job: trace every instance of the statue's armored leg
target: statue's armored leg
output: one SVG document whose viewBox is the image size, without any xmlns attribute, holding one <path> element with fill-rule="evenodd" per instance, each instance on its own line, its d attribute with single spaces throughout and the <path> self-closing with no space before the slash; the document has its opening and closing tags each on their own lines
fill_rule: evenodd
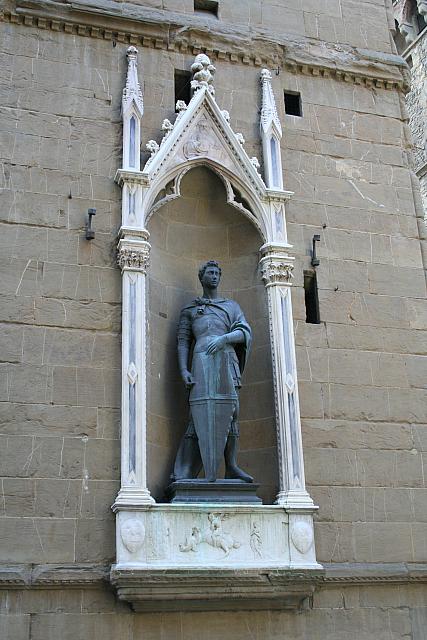
<svg viewBox="0 0 427 640">
<path fill-rule="evenodd" d="M 173 473 L 171 477 L 171 481 L 186 479 L 193 479 L 197 477 L 201 470 L 202 464 L 198 440 L 194 429 L 194 425 L 191 416 L 190 417 L 189 425 L 185 434 L 181 441 L 176 458 Z"/>
<path fill-rule="evenodd" d="M 238 479 L 249 483 L 253 482 L 253 478 L 239 467 L 237 464 L 237 456 L 239 436 L 238 421 L 239 405 L 237 401 L 235 406 L 230 431 L 228 436 L 224 453 L 225 461 L 225 479 Z"/>
</svg>

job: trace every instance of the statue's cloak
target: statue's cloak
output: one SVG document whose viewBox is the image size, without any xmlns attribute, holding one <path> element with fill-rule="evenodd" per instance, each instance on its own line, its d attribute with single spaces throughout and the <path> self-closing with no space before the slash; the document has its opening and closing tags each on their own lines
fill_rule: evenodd
<svg viewBox="0 0 427 640">
<path fill-rule="evenodd" d="M 234 435 L 238 434 L 237 418 L 238 412 L 238 397 L 237 390 L 241 385 L 241 375 L 244 371 L 251 344 L 251 330 L 240 307 L 235 301 L 228 299 L 214 299 L 198 298 L 182 309 L 177 340 L 190 346 L 195 339 L 191 370 L 193 384 L 189 394 L 190 420 L 187 436 L 196 433 L 206 478 L 210 481 L 216 480 L 219 465 L 223 456 L 228 435 L 234 430 Z M 243 342 L 227 344 L 219 351 L 212 354 L 207 354 L 207 346 L 213 337 L 230 333 L 240 329 L 244 338 Z M 210 326 L 211 317 L 215 315 L 215 319 Z"/>
<path fill-rule="evenodd" d="M 206 307 L 210 307 L 219 311 L 223 316 L 226 323 L 226 333 L 229 333 L 240 328 L 244 336 L 244 342 L 235 344 L 234 347 L 239 363 L 240 373 L 243 374 L 250 351 L 252 340 L 252 331 L 238 303 L 230 299 L 210 299 L 199 297 L 183 308 L 181 312 L 181 317 L 188 316 L 189 314 L 193 317 L 204 314 Z"/>
</svg>

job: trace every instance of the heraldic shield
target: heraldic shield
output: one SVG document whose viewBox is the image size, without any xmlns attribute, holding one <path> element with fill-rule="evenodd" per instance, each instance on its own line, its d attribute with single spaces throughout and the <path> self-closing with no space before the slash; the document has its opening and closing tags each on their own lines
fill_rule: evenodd
<svg viewBox="0 0 427 640">
<path fill-rule="evenodd" d="M 197 436 L 206 479 L 210 482 L 214 482 L 217 478 L 218 469 L 223 458 L 227 439 L 238 404 L 238 399 L 232 372 L 232 368 L 235 357 L 234 349 L 230 347 L 213 354 L 207 354 L 203 352 L 194 352 L 193 357 L 193 364 L 192 368 L 193 378 L 198 381 L 193 387 L 190 393 L 189 403 L 195 430 Z"/>
</svg>

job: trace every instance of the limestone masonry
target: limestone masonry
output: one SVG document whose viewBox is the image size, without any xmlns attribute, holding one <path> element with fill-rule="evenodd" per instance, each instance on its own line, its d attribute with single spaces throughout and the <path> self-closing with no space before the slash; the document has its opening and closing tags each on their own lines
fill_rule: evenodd
<svg viewBox="0 0 427 640">
<path fill-rule="evenodd" d="M 82 639 L 253 640 L 425 640 L 427 624 L 427 549 L 426 256 L 426 101 L 426 1 L 379 0 L 128 0 L 1 0 L 0 5 L 0 195 L 1 199 L 0 376 L 0 639 L 11 640 Z M 263 517 L 256 521 L 241 507 L 248 536 L 242 538 L 232 517 L 213 524 L 208 512 L 191 517 L 176 512 L 177 529 L 171 533 L 161 516 L 157 530 L 142 517 L 116 545 L 132 554 L 133 537 L 144 538 L 152 558 L 160 557 L 164 542 L 173 540 L 179 562 L 197 566 L 198 546 L 205 544 L 207 563 L 251 555 L 255 565 L 262 545 L 272 564 L 269 575 L 212 571 L 210 594 L 220 589 L 224 611 L 189 610 L 181 602 L 199 587 L 193 571 L 178 580 L 159 578 L 146 586 L 145 599 L 159 589 L 178 604 L 144 612 L 120 586 L 120 575 L 109 574 L 116 560 L 115 509 L 124 495 L 121 481 L 122 275 L 130 264 L 146 274 L 146 323 L 139 298 L 135 323 L 144 324 L 146 385 L 146 453 L 147 497 L 161 503 L 188 415 L 176 360 L 176 329 L 180 308 L 198 292 L 197 265 L 213 257 L 223 265 L 222 292 L 242 306 L 253 330 L 253 348 L 241 390 L 240 463 L 261 485 L 259 493 L 278 530 L 262 538 Z M 290 244 L 288 261 L 278 268 L 272 247 L 264 250 L 264 271 L 258 267 L 263 236 L 244 189 L 229 186 L 203 162 L 191 166 L 178 185 L 167 183 L 153 204 L 144 241 L 151 244 L 150 256 L 132 256 L 132 233 L 122 237 L 117 266 L 118 233 L 122 224 L 123 152 L 122 94 L 128 74 L 128 47 L 136 47 L 143 104 L 141 123 L 141 171 L 177 118 L 176 103 L 186 91 L 196 54 L 205 53 L 216 68 L 214 88 L 223 130 L 228 126 L 248 157 L 242 164 L 254 183 L 287 191 L 276 222 Z M 299 399 L 306 488 L 307 532 L 279 520 L 277 507 L 290 476 L 284 451 L 292 436 L 277 424 L 278 396 L 286 387 Z M 254 602 L 280 588 L 277 549 L 287 552 L 287 536 L 303 549 L 305 534 L 311 534 L 312 497 L 315 506 L 312 569 L 310 577 L 294 567 L 286 575 L 287 602 L 257 610 L 226 601 L 224 581 L 239 593 L 252 593 Z M 277 388 L 277 353 L 269 344 L 282 331 L 271 315 L 272 295 L 264 285 L 284 280 L 292 295 L 298 387 L 286 376 Z M 275 151 L 268 160 L 260 134 L 261 70 L 269 69 L 277 113 L 272 115 L 283 172 L 274 184 Z M 231 547 L 221 551 L 192 533 L 191 525 L 218 527 Z M 93 241 L 85 238 L 88 208 L 95 208 Z M 317 265 L 312 264 L 313 235 L 317 235 Z M 137 380 L 137 373 L 129 366 L 127 379 Z"/>
</svg>

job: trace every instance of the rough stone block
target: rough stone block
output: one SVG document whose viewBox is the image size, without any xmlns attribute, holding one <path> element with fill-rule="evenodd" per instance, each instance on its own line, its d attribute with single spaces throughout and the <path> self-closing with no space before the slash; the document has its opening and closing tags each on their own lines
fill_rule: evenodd
<svg viewBox="0 0 427 640">
<path fill-rule="evenodd" d="M 410 327 L 413 321 L 410 320 L 408 306 L 412 305 L 413 301 L 389 296 L 379 296 L 371 294 L 363 294 L 324 290 L 319 290 L 319 297 L 320 311 L 323 321 L 347 324 L 354 324 L 386 328 L 401 328 L 406 329 Z M 423 309 L 419 308 L 420 315 Z"/>
<path fill-rule="evenodd" d="M 324 402 L 324 395 L 322 387 L 319 383 L 301 381 L 299 384 L 299 395 L 301 416 L 305 418 L 324 418 L 325 413 Z"/>
<path fill-rule="evenodd" d="M 395 264 L 402 267 L 410 267 L 418 269 L 423 269 L 423 262 L 421 254 L 421 249 L 419 239 L 414 238 L 392 237 L 391 242 L 392 251 Z"/>
<path fill-rule="evenodd" d="M 26 402 L 35 403 L 41 401 L 45 401 L 49 395 L 50 383 L 50 372 L 48 367 L 44 366 L 40 366 L 17 364 L 7 365 L 8 389 L 7 397 L 2 399 L 14 402 Z"/>
<path fill-rule="evenodd" d="M 307 482 L 312 485 L 320 485 L 324 486 L 337 485 L 353 486 L 359 483 L 357 463 L 358 457 L 358 453 L 351 450 L 309 449 L 305 451 L 305 461 Z"/>
<path fill-rule="evenodd" d="M 114 536 L 115 523 L 113 513 L 106 519 L 99 520 L 94 518 L 84 519 L 82 518 L 77 521 L 76 536 L 76 562 L 110 562 L 114 561 L 115 545 L 115 534 Z"/>
<path fill-rule="evenodd" d="M 39 517 L 58 518 L 75 518 L 80 516 L 81 504 L 83 489 L 81 480 L 67 480 L 56 478 L 52 479 L 39 479 L 35 481 L 34 513 Z"/>
<path fill-rule="evenodd" d="M 420 269 L 400 267 L 396 267 L 389 265 L 371 264 L 373 265 L 367 265 L 369 282 L 369 289 L 371 293 L 382 295 L 421 298 L 425 296 L 425 282 L 424 271 Z"/>
<path fill-rule="evenodd" d="M 14 518 L 0 518 L 0 526 L 2 542 L 0 553 L 1 561 L 5 563 L 13 562 L 18 563 L 26 562 L 35 563 L 65 563 L 74 561 L 74 521 L 65 519 L 39 518 Z"/>
<path fill-rule="evenodd" d="M 65 227 L 66 223 L 64 207 L 64 199 L 58 196 L 46 194 L 38 194 L 26 191 L 18 191 L 13 194 L 13 203 L 11 208 L 2 209 L 1 219 L 13 223 L 19 223 L 36 225 L 48 227 Z"/>
<path fill-rule="evenodd" d="M 408 380 L 411 387 L 426 388 L 427 382 L 426 378 L 426 374 L 427 360 L 425 356 L 417 355 L 412 356 L 406 356 L 405 361 L 406 363 Z"/>
<path fill-rule="evenodd" d="M 99 481 L 97 480 L 88 482 L 82 493 L 81 500 L 81 518 L 92 518 L 107 519 L 110 517 L 111 507 L 118 492 L 121 484 L 117 481 Z"/>
<path fill-rule="evenodd" d="M 331 384 L 327 385 L 322 385 L 326 394 L 325 403 L 326 416 L 330 418 L 339 419 L 370 421 L 378 421 L 384 418 L 384 406 L 388 406 L 389 398 L 389 392 L 385 389 L 367 386 L 355 386 L 347 385 L 344 394 L 342 385 L 336 384 Z"/>
<path fill-rule="evenodd" d="M 69 405 L 77 405 L 77 367 L 54 366 L 52 373 L 52 380 L 51 401 L 56 404 Z"/>
<path fill-rule="evenodd" d="M 35 515 L 35 481 L 29 479 L 13 478 L 4 478 L 2 482 L 2 486 L 4 514 L 9 517 L 22 517 Z"/>
<path fill-rule="evenodd" d="M 31 303 L 28 299 L 20 303 L 30 305 L 33 310 L 33 318 L 32 322 L 38 325 L 55 326 L 62 326 L 70 328 L 115 331 L 120 331 L 120 306 L 106 303 L 91 301 L 87 302 L 70 300 L 59 300 L 51 298 L 35 298 Z"/>
<path fill-rule="evenodd" d="M 98 413 L 96 408 L 90 408 L 75 406 L 71 413 L 69 407 L 46 404 L 13 403 L 0 403 L 0 433 L 7 435 L 48 436 L 54 433 L 59 436 L 67 435 L 72 436 L 83 434 L 89 435 L 94 434 L 97 428 L 97 415 L 103 429 L 107 432 L 107 428 L 104 424 L 104 414 L 100 409 Z"/>
<path fill-rule="evenodd" d="M 303 417 L 302 422 L 303 442 L 305 447 L 312 447 L 348 449 L 356 449 L 411 450 L 415 446 L 421 451 L 420 443 L 416 444 L 416 440 L 413 429 L 417 428 L 407 424 L 399 424 L 383 422 L 378 423 L 346 420 L 320 419 L 308 419 Z"/>
<path fill-rule="evenodd" d="M 22 355 L 23 329 L 22 327 L 5 324 L 1 326 L 0 337 L 0 362 L 17 363 L 21 362 Z"/>
<path fill-rule="evenodd" d="M 337 259 L 327 260 L 320 258 L 322 263 L 322 269 L 318 269 L 318 287 L 324 289 L 329 289 L 345 291 L 352 291 L 365 292 L 369 291 L 368 276 L 368 269 L 369 265 L 358 262 Z"/>
<path fill-rule="evenodd" d="M 16 614 L 12 615 L 9 613 L 0 613 L 0 637 L 5 638 L 12 638 L 15 640 L 28 640 L 30 631 L 31 616 L 27 614 Z"/>
<path fill-rule="evenodd" d="M 86 238 L 79 235 L 78 240 L 78 263 L 84 265 L 89 265 L 99 267 L 116 267 L 116 258 L 117 254 L 116 243 L 116 238 L 110 234 L 96 232 L 95 238 L 89 243 Z M 117 275 L 119 273 L 117 269 Z"/>
<path fill-rule="evenodd" d="M 59 475 L 60 469 L 61 449 L 62 439 L 49 437 L 7 436 L 2 435 L 1 439 L 3 443 L 0 453 L 2 472 L 5 477 L 54 477 Z"/>
<path fill-rule="evenodd" d="M 90 439 L 87 444 L 87 448 L 85 456 L 85 461 L 90 479 L 97 480 L 117 480 L 119 476 L 120 450 L 119 441 L 115 440 L 97 439 Z"/>
<path fill-rule="evenodd" d="M 426 423 L 427 419 L 426 414 L 427 408 L 425 400 L 425 391 L 422 389 L 417 389 L 413 389 L 403 390 L 397 389 L 390 393 L 390 397 L 389 408 L 390 416 L 393 420 L 412 423 Z"/>
<path fill-rule="evenodd" d="M 76 637 L 90 637 L 94 638 L 101 637 L 105 640 L 113 640 L 117 637 L 124 637 L 131 635 L 133 628 L 133 620 L 129 613 L 123 614 L 116 613 L 112 616 L 110 612 L 104 614 L 100 613 L 96 615 L 73 613 L 67 614 L 62 612 L 60 613 L 40 614 L 35 616 L 32 625 L 33 640 L 54 640 L 59 637 L 63 640 L 71 640 Z"/>
</svg>

